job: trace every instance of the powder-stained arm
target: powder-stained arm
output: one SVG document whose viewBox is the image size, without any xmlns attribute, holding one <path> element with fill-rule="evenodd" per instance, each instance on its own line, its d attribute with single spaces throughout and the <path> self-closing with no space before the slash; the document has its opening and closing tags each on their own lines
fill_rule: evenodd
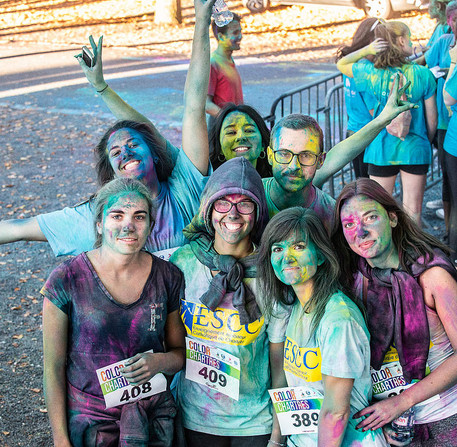
<svg viewBox="0 0 457 447">
<path fill-rule="evenodd" d="M 31 218 L 21 219 L 14 219 L 2 221 L 0 223 L 0 244 L 3 244 L 20 241 L 42 241 L 46 243 L 47 239 L 40 228 L 36 216 Z"/>
<path fill-rule="evenodd" d="M 378 38 L 372 42 L 368 45 L 360 49 L 341 58 L 336 64 L 339 71 L 343 74 L 349 77 L 353 78 L 353 73 L 352 68 L 353 64 L 366 57 L 371 55 L 375 55 L 380 52 L 384 50 L 388 47 L 388 43 L 382 39 Z"/>
<path fill-rule="evenodd" d="M 314 186 L 320 187 L 333 175 L 341 169 L 363 151 L 386 126 L 397 116 L 402 112 L 418 106 L 401 99 L 402 93 L 409 87 L 410 83 L 406 83 L 402 88 L 399 88 L 399 74 L 395 75 L 391 91 L 387 102 L 381 113 L 356 133 L 336 145 L 326 154 L 326 158 L 321 168 L 317 171 L 313 181 Z"/>
<path fill-rule="evenodd" d="M 322 374 L 324 389 L 324 397 L 319 417 L 318 436 L 318 447 L 337 447 L 341 445 L 350 413 L 350 398 L 353 386 L 354 379 L 334 377 Z"/>
<path fill-rule="evenodd" d="M 272 382 L 272 389 L 286 387 L 287 383 L 284 371 L 284 342 L 280 343 L 269 343 L 269 353 Z M 286 437 L 281 435 L 279 424 L 275 411 L 273 411 L 273 427 L 270 439 L 276 443 L 285 444 Z"/>
<path fill-rule="evenodd" d="M 67 422 L 66 395 L 66 368 L 67 350 L 68 318 L 66 314 L 45 297 L 43 307 L 43 342 L 44 364 L 44 372 L 43 376 L 45 400 L 52 429 L 54 445 L 64 447 L 71 447 L 68 431 Z"/>
<path fill-rule="evenodd" d="M 208 89 L 210 68 L 210 48 L 209 29 L 212 7 L 215 1 L 194 0 L 196 21 L 192 49 L 192 55 L 186 79 L 184 94 L 184 109 L 182 131 L 182 147 L 187 156 L 203 175 L 207 174 L 209 159 L 209 149 L 205 110 L 206 101 Z"/>
<path fill-rule="evenodd" d="M 95 65 L 89 68 L 85 63 L 81 54 L 75 55 L 86 77 L 89 82 L 99 94 L 109 109 L 118 120 L 128 120 L 146 123 L 150 125 L 157 143 L 166 149 L 166 140 L 152 122 L 122 99 L 104 80 L 102 60 L 102 52 L 103 36 L 100 36 L 97 46 L 92 36 L 89 36 L 89 39 L 94 57 Z"/>
</svg>

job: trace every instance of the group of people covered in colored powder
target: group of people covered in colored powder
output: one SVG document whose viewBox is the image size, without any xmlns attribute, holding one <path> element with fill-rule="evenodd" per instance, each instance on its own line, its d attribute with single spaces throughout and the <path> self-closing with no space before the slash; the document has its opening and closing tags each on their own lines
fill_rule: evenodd
<svg viewBox="0 0 457 447">
<path fill-rule="evenodd" d="M 327 179 L 362 152 L 402 112 L 423 110 L 403 97 L 410 85 L 394 74 L 390 93 L 369 122 L 326 154 L 323 150 L 323 134 L 317 122 L 309 116 L 293 115 L 281 119 L 269 133 L 258 113 L 250 107 L 230 104 L 219 111 L 208 135 L 205 112 L 209 105 L 210 51 L 209 28 L 213 0 L 195 0 L 195 27 L 191 59 L 185 86 L 181 149 L 174 148 L 146 118 L 122 100 L 104 81 L 102 67 L 102 39 L 91 42 L 96 64 L 91 68 L 78 56 L 83 72 L 119 121 L 107 131 L 94 150 L 100 191 L 84 204 L 28 219 L 0 222 L 0 243 L 28 240 L 48 241 L 55 255 L 75 255 L 52 272 L 43 289 L 44 390 L 55 446 L 129 446 L 248 447 L 317 446 L 457 445 L 457 274 L 445 245 L 423 231 L 380 184 L 365 177 L 347 185 L 336 200 L 319 189 Z M 408 425 L 414 414 L 415 432 Z"/>
<path fill-rule="evenodd" d="M 438 208 L 437 215 L 445 220 L 446 230 L 445 239 L 452 251 L 452 261 L 457 262 L 457 123 L 456 119 L 457 89 L 457 77 L 454 70 L 457 59 L 457 48 L 455 44 L 455 34 L 457 30 L 457 1 L 431 0 L 429 10 L 431 17 L 437 19 L 438 23 L 422 55 L 418 55 L 411 41 L 411 32 L 403 22 L 397 21 L 386 22 L 375 18 L 368 18 L 361 23 L 354 35 L 352 43 L 339 49 L 337 57 L 337 67 L 343 74 L 348 115 L 348 134 L 354 133 L 379 113 L 386 101 L 392 84 L 392 74 L 399 73 L 403 83 L 411 82 L 403 97 L 419 106 L 415 109 L 411 109 L 409 118 L 405 116 L 397 123 L 396 130 L 388 127 L 379 134 L 362 155 L 355 160 L 354 167 L 357 177 L 368 177 L 375 180 L 389 192 L 393 192 L 398 172 L 401 176 L 403 208 L 420 226 L 426 176 L 432 157 L 432 144 L 436 147 L 442 171 L 442 199 L 426 203 L 428 208 Z"/>
</svg>

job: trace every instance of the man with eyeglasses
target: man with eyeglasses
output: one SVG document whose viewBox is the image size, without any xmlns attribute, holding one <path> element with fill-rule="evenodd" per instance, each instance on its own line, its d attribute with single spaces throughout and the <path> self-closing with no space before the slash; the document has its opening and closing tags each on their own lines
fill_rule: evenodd
<svg viewBox="0 0 457 447">
<path fill-rule="evenodd" d="M 300 206 L 312 209 L 320 218 L 329 233 L 331 229 L 335 201 L 331 196 L 319 189 L 332 175 L 348 163 L 365 149 L 379 133 L 400 112 L 416 106 L 400 99 L 401 95 L 408 85 L 398 88 L 398 76 L 394 81 L 392 92 L 386 105 L 381 113 L 369 123 L 353 135 L 337 144 L 330 152 L 324 165 L 327 154 L 323 152 L 323 133 L 317 121 L 312 117 L 299 114 L 293 114 L 285 117 L 278 121 L 273 128 L 270 135 L 270 144 L 267 150 L 268 162 L 272 167 L 273 177 L 263 179 L 270 218 L 280 211 L 295 206 Z"/>
<path fill-rule="evenodd" d="M 325 154 L 323 150 L 323 132 L 316 120 L 309 116 L 294 114 L 279 120 L 271 131 L 270 144 L 267 151 L 269 164 L 272 166 L 273 178 L 263 179 L 270 217 L 284 209 L 295 206 L 301 206 L 312 209 L 318 214 L 327 230 L 330 231 L 335 200 L 312 183 L 317 171 L 322 165 L 325 159 Z"/>
</svg>

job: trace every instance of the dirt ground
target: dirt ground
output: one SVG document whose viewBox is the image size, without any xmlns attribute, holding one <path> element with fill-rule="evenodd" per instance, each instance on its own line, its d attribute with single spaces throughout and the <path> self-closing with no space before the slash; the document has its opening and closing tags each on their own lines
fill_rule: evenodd
<svg viewBox="0 0 457 447">
<path fill-rule="evenodd" d="M 71 115 L 21 110 L 0 107 L 0 146 L 2 150 L 0 177 L 0 219 L 21 218 L 55 210 L 82 201 L 97 189 L 91 149 L 106 127 L 106 121 L 95 117 L 87 124 L 82 125 Z M 42 389 L 41 299 L 39 291 L 48 275 L 62 260 L 55 258 L 47 244 L 35 242 L 19 243 L 0 246 L 0 447 L 52 445 Z M 9 0 L 0 2 L 0 45 L 14 43 L 18 48 L 31 42 L 42 44 L 43 48 L 79 46 L 86 43 L 88 34 L 105 35 L 105 45 L 121 47 L 147 54 L 189 58 L 193 21 L 191 1 L 183 0 L 184 23 L 179 27 L 160 28 L 153 25 L 154 1 L 138 0 L 46 0 L 30 2 Z M 276 7 L 264 14 L 252 15 L 237 1 L 228 1 L 229 7 L 243 16 L 244 41 L 239 55 L 259 56 L 279 60 L 305 60 L 315 62 L 332 62 L 337 46 L 350 39 L 363 14 L 359 10 L 310 6 Z M 404 15 L 402 19 L 411 27 L 414 37 L 424 44 L 435 26 L 424 11 Z M 180 137 L 173 130 L 165 135 L 176 144 Z M 441 231 L 438 223 L 434 230 Z"/>
</svg>

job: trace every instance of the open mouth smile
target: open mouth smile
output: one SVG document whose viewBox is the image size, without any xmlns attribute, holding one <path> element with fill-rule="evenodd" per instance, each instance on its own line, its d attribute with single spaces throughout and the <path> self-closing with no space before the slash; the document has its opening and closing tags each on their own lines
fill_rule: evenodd
<svg viewBox="0 0 457 447">
<path fill-rule="evenodd" d="M 234 149 L 232 150 L 237 153 L 241 153 L 248 152 L 250 149 L 250 147 L 244 146 L 240 146 Z"/>
<path fill-rule="evenodd" d="M 224 222 L 223 225 L 228 231 L 236 232 L 236 231 L 240 230 L 243 226 L 243 224 L 239 223 L 232 223 Z"/>
<path fill-rule="evenodd" d="M 131 160 L 129 161 L 121 167 L 121 170 L 128 171 L 130 170 L 134 170 L 140 163 L 140 161 L 138 160 Z"/>
</svg>

